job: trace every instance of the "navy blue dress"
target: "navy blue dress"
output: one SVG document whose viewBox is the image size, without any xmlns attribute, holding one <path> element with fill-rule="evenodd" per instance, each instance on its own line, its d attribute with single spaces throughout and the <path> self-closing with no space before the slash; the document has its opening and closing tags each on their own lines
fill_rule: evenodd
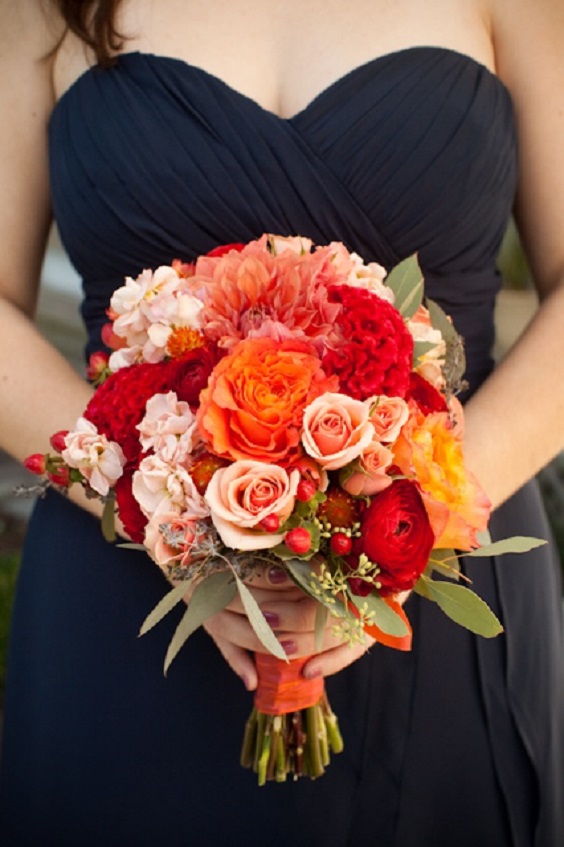
<svg viewBox="0 0 564 847">
<path fill-rule="evenodd" d="M 322 779 L 256 788 L 255 776 L 238 765 L 241 732 L 252 701 L 203 630 L 195 635 L 163 678 L 163 655 L 176 622 L 172 618 L 138 640 L 138 625 L 167 589 L 160 573 L 144 554 L 107 546 L 96 521 L 54 493 L 38 503 L 30 525 L 15 605 L 5 726 L 0 837 L 5 847 L 118 847 L 249 845 L 421 847 L 552 847 L 563 842 L 563 664 L 561 606 L 557 561 L 550 546 L 526 555 L 467 564 L 476 589 L 502 617 L 507 633 L 491 641 L 476 639 L 415 595 L 407 603 L 415 634 L 413 652 L 404 654 L 377 645 L 361 660 L 328 681 L 330 699 L 339 716 L 346 745 Z M 506 87 L 480 63 L 448 49 L 417 47 L 372 60 L 338 80 L 291 120 L 280 119 L 210 74 L 177 60 L 138 53 L 125 54 L 111 70 L 89 69 L 56 105 L 50 126 L 53 207 L 66 248 L 84 280 L 84 314 L 91 350 L 97 349 L 110 293 L 129 275 L 179 257 L 187 261 L 221 243 L 250 240 L 264 232 L 299 233 L 321 244 L 338 238 L 365 257 L 389 267 L 418 249 L 430 296 L 442 303 L 466 339 L 469 383 L 474 390 L 492 369 L 493 309 L 499 281 L 494 265 L 515 193 L 517 148 L 512 104 Z M 518 533 L 549 536 L 536 485 L 528 484 L 491 519 L 494 538 Z"/>
</svg>

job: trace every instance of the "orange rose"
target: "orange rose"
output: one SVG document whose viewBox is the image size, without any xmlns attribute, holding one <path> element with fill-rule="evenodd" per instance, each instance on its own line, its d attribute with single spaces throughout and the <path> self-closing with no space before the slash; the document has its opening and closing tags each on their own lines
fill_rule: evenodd
<svg viewBox="0 0 564 847">
<path fill-rule="evenodd" d="M 215 454 L 232 460 L 249 459 L 271 463 L 284 462 L 299 452 L 303 410 L 314 398 L 327 391 L 335 391 L 339 385 L 336 377 L 327 377 L 321 367 L 320 359 L 311 345 L 294 339 L 282 342 L 267 338 L 255 338 L 241 341 L 214 368 L 207 387 L 201 394 L 197 420 L 203 438 Z"/>
<path fill-rule="evenodd" d="M 437 412 L 425 416 L 414 404 L 410 404 L 410 417 L 396 442 L 392 447 L 395 463 L 408 478 L 414 477 L 420 486 L 421 492 L 436 539 L 435 548 L 453 548 L 461 550 L 469 550 L 478 546 L 477 533 L 486 529 L 490 513 L 491 504 L 476 479 L 465 467 L 461 434 L 461 428 L 454 427 L 447 412 Z"/>
</svg>

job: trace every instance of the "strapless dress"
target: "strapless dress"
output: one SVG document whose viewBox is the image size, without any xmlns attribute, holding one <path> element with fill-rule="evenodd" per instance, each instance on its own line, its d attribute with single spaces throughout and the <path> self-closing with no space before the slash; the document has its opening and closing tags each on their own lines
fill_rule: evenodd
<svg viewBox="0 0 564 847">
<path fill-rule="evenodd" d="M 379 646 L 327 682 L 331 702 L 339 716 L 346 746 L 321 779 L 257 788 L 254 775 L 238 766 L 239 746 L 251 699 L 203 630 L 192 637 L 164 679 L 162 659 L 176 622 L 173 615 L 140 640 L 138 626 L 167 589 L 160 573 L 144 554 L 106 545 L 96 521 L 53 492 L 38 502 L 29 526 L 14 611 L 6 708 L 0 833 L 6 846 L 69 847 L 255 845 L 306 847 L 477 847 L 554 847 L 563 841 L 563 655 L 559 568 L 552 544 L 526 555 L 467 562 L 465 572 L 505 624 L 505 635 L 483 641 L 451 623 L 431 604 L 412 595 L 406 606 L 415 632 L 413 651 L 401 653 Z M 88 352 L 97 349 L 110 295 L 126 276 L 180 257 L 186 262 L 220 244 L 253 239 L 264 232 L 304 234 L 318 243 L 340 240 L 367 259 L 389 267 L 418 250 L 429 296 L 441 303 L 465 338 L 470 392 L 492 371 L 493 309 L 500 282 L 495 262 L 514 199 L 517 174 L 516 130 L 510 93 L 489 70 L 467 56 L 443 48 L 415 47 L 374 59 L 337 80 L 294 117 L 282 120 L 207 72 L 176 59 L 140 53 L 123 54 L 109 70 L 89 69 L 56 104 L 49 127 L 53 207 L 65 248 L 84 281 L 82 313 L 89 335 Z M 532 481 L 492 515 L 491 532 L 495 538 L 517 533 L 550 537 L 537 487 Z"/>
</svg>

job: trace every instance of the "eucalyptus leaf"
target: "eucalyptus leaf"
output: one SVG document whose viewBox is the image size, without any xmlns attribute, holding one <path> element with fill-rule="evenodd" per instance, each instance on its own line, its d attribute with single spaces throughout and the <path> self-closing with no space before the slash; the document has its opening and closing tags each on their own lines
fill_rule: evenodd
<svg viewBox="0 0 564 847">
<path fill-rule="evenodd" d="M 486 557 L 511 553 L 524 553 L 546 544 L 546 540 L 532 537 L 518 536 L 513 536 L 476 549 L 470 552 L 463 554 L 468 557 Z"/>
<path fill-rule="evenodd" d="M 287 655 L 267 622 L 251 592 L 235 572 L 234 574 L 237 587 L 246 613 L 250 623 L 255 633 L 261 642 L 267 649 L 271 653 L 281 660 L 288 661 Z"/>
<path fill-rule="evenodd" d="M 315 648 L 316 652 L 321 652 L 323 644 L 323 637 L 329 612 L 327 607 L 323 603 L 318 603 L 315 612 L 314 632 L 315 638 Z"/>
<path fill-rule="evenodd" d="M 440 331 L 445 342 L 446 348 L 445 364 L 443 370 L 447 386 L 447 393 L 453 393 L 464 387 L 462 380 L 466 367 L 466 362 L 463 341 L 441 307 L 434 300 L 426 299 L 432 326 Z"/>
<path fill-rule="evenodd" d="M 182 583 L 170 589 L 153 609 L 144 621 L 141 627 L 139 634 L 141 636 L 145 634 L 164 618 L 183 598 L 189 589 L 189 584 Z"/>
<path fill-rule="evenodd" d="M 165 659 L 164 668 L 165 676 L 173 660 L 190 635 L 210 616 L 224 609 L 236 594 L 236 588 L 230 572 L 222 571 L 210 575 L 197 585 L 187 608 L 180 622 L 177 627 L 169 645 Z"/>
<path fill-rule="evenodd" d="M 117 545 L 119 548 L 140 551 L 147 553 L 146 547 L 142 544 L 135 543 L 131 542 L 125 542 Z"/>
<path fill-rule="evenodd" d="M 354 595 L 351 599 L 354 605 L 359 609 L 365 606 L 368 611 L 374 613 L 373 623 L 383 632 L 394 637 L 403 637 L 409 633 L 409 629 L 406 623 L 401 616 L 389 606 L 379 595 L 372 593 L 365 597 L 358 597 Z"/>
<path fill-rule="evenodd" d="M 447 549 L 434 549 L 431 553 L 426 571 L 435 571 L 454 579 L 458 579 L 460 572 L 460 564 L 459 559 L 454 550 L 446 548 Z"/>
<path fill-rule="evenodd" d="M 444 613 L 454 621 L 474 633 L 487 638 L 492 638 L 503 632 L 503 628 L 497 617 L 485 602 L 469 588 L 453 583 L 440 580 L 431 580 L 425 579 L 425 587 L 428 592 L 427 596 L 438 604 Z"/>
<path fill-rule="evenodd" d="M 113 496 L 105 500 L 101 521 L 101 527 L 103 536 L 105 540 L 111 543 L 116 540 L 115 521 L 115 501 Z"/>
<path fill-rule="evenodd" d="M 386 277 L 385 284 L 393 291 L 395 299 L 394 305 L 406 320 L 413 316 L 421 304 L 423 293 L 423 276 L 415 253 L 393 268 Z"/>
<path fill-rule="evenodd" d="M 484 529 L 486 530 L 481 531 L 476 534 L 477 539 L 480 546 L 484 546 L 488 545 L 492 543 L 491 535 L 488 529 Z"/>
<path fill-rule="evenodd" d="M 427 353 L 435 348 L 436 344 L 432 342 L 426 341 L 415 341 L 413 348 L 413 364 L 416 365 L 421 358 Z"/>
</svg>

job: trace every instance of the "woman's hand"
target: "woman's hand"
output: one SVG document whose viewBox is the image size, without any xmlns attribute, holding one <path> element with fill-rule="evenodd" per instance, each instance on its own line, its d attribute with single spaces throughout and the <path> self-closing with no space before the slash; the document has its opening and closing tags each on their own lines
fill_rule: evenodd
<svg viewBox="0 0 564 847">
<path fill-rule="evenodd" d="M 274 567 L 262 573 L 255 575 L 248 584 L 267 621 L 274 631 L 289 658 L 312 655 L 312 659 L 304 667 L 304 675 L 308 678 L 331 675 L 343 669 L 365 653 L 374 641 L 366 635 L 365 643 L 352 645 L 344 644 L 331 632 L 336 619 L 329 615 L 322 639 L 322 650 L 316 654 L 315 641 L 315 619 L 317 602 L 303 593 L 290 579 L 282 568 Z M 203 625 L 232 669 L 243 681 L 247 690 L 254 690 L 257 685 L 257 673 L 251 652 L 266 652 L 249 622 L 238 594 L 235 599 L 221 612 L 209 618 Z"/>
</svg>

